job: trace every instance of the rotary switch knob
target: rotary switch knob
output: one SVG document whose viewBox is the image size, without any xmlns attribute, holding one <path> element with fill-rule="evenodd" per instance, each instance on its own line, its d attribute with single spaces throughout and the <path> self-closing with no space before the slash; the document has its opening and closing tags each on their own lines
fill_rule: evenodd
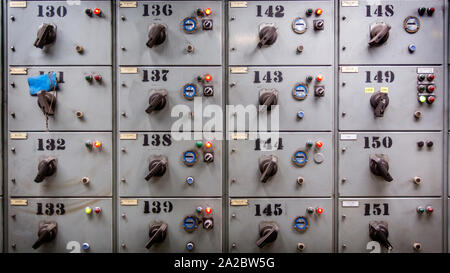
<svg viewBox="0 0 450 273">
<path fill-rule="evenodd" d="M 165 173 L 167 169 L 168 161 L 167 157 L 163 156 L 159 156 L 161 157 L 157 157 L 152 160 L 151 161 L 149 165 L 149 172 L 147 176 L 145 178 L 146 181 L 148 181 L 153 177 L 161 177 Z"/>
<path fill-rule="evenodd" d="M 148 38 L 149 38 L 146 44 L 149 48 L 152 48 L 153 46 L 162 44 L 166 39 L 167 34 L 166 33 L 166 26 L 165 26 L 161 24 L 156 24 L 151 26 L 149 31 L 148 34 Z"/>
<path fill-rule="evenodd" d="M 34 46 L 38 48 L 42 49 L 45 48 L 43 47 L 52 43 L 56 40 L 56 26 L 51 24 L 44 24 L 38 28 L 37 37 L 34 43 Z"/>
<path fill-rule="evenodd" d="M 268 89 L 264 89 L 260 91 L 259 98 L 259 105 L 267 107 L 268 112 L 269 111 L 273 108 L 272 107 L 278 104 L 278 97 L 279 93 L 277 90 L 273 89 L 267 90 Z"/>
<path fill-rule="evenodd" d="M 379 46 L 383 44 L 388 40 L 389 36 L 389 31 L 391 28 L 391 26 L 383 22 L 373 24 L 370 28 L 370 37 L 369 46 Z"/>
<path fill-rule="evenodd" d="M 149 114 L 153 112 L 153 111 L 157 111 L 162 110 L 165 106 L 167 102 L 167 91 L 165 90 L 158 90 L 151 95 L 149 99 L 149 105 L 145 111 L 145 112 Z"/>
<path fill-rule="evenodd" d="M 370 170 L 374 175 L 383 177 L 385 181 L 389 182 L 393 181 L 393 179 L 389 173 L 389 164 L 388 162 L 383 155 L 371 155 L 369 159 L 370 160 L 369 164 Z"/>
<path fill-rule="evenodd" d="M 162 223 L 158 223 L 150 225 L 149 234 L 150 240 L 146 243 L 145 248 L 150 249 L 154 244 L 161 243 L 164 241 L 167 235 L 167 232 L 168 224 L 163 222 Z"/>
<path fill-rule="evenodd" d="M 270 155 L 268 156 L 264 156 L 260 158 L 259 163 L 259 169 L 261 173 L 260 180 L 260 182 L 265 183 L 269 180 L 268 179 L 276 174 L 278 169 L 278 159 L 276 156 Z"/>
<path fill-rule="evenodd" d="M 51 176 L 55 173 L 57 169 L 57 165 L 56 158 L 49 157 L 40 161 L 38 165 L 38 171 L 37 175 L 34 180 L 34 181 L 38 183 L 42 182 L 45 178 Z"/>
<path fill-rule="evenodd" d="M 57 222 L 53 221 L 41 221 L 40 223 L 39 221 L 38 239 L 32 246 L 33 250 L 39 248 L 42 244 L 51 242 L 52 241 L 56 238 L 57 232 Z"/>
<path fill-rule="evenodd" d="M 53 116 L 55 112 L 56 104 L 56 96 L 51 93 L 43 91 L 39 91 L 37 94 L 37 102 L 39 107 L 45 116 Z"/>
<path fill-rule="evenodd" d="M 259 32 L 259 38 L 258 47 L 261 48 L 264 46 L 269 46 L 275 43 L 277 39 L 278 34 L 277 32 L 277 28 L 273 26 L 264 26 Z"/>
<path fill-rule="evenodd" d="M 375 117 L 382 117 L 384 116 L 384 112 L 387 107 L 389 104 L 389 97 L 387 93 L 380 92 L 376 92 L 371 96 L 370 101 L 371 106 L 374 108 L 374 113 Z"/>
<path fill-rule="evenodd" d="M 263 248 L 266 245 L 275 241 L 276 240 L 278 235 L 279 229 L 278 225 L 274 222 L 261 222 L 259 225 L 259 235 L 260 237 L 256 243 L 259 248 Z"/>
<path fill-rule="evenodd" d="M 371 221 L 369 224 L 369 235 L 371 239 L 378 242 L 389 250 L 393 250 L 393 247 L 388 240 L 389 233 L 388 229 L 388 225 L 387 222 L 383 221 Z"/>
</svg>

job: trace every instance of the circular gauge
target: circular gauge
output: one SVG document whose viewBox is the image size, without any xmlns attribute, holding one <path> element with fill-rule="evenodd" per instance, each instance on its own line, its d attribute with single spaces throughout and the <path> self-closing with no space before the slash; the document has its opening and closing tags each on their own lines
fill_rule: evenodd
<svg viewBox="0 0 450 273">
<path fill-rule="evenodd" d="M 188 216 L 184 218 L 183 222 L 183 226 L 186 231 L 190 232 L 194 231 L 197 227 L 198 224 L 197 221 L 196 217 L 192 216 Z"/>
<path fill-rule="evenodd" d="M 190 18 L 185 18 L 183 21 L 183 30 L 187 33 L 194 33 L 197 29 L 198 23 L 197 25 L 197 20 L 194 18 L 188 17 Z"/>
<path fill-rule="evenodd" d="M 296 151 L 294 154 L 292 159 L 294 163 L 298 166 L 304 166 L 307 162 L 308 158 L 306 152 L 302 151 Z"/>
<path fill-rule="evenodd" d="M 308 93 L 308 85 L 306 84 L 297 84 L 293 89 L 292 93 L 294 98 L 298 100 L 302 100 L 306 98 Z"/>
<path fill-rule="evenodd" d="M 298 217 L 294 220 L 294 226 L 295 230 L 300 231 L 305 231 L 308 227 L 308 222 L 306 218 L 302 216 Z"/>
<path fill-rule="evenodd" d="M 184 161 L 185 165 L 190 166 L 194 165 L 197 160 L 197 154 L 193 151 L 185 151 L 183 155 L 183 163 Z"/>
<path fill-rule="evenodd" d="M 415 33 L 419 30 L 420 26 L 420 22 L 418 18 L 414 16 L 409 16 L 404 20 L 403 24 L 405 31 L 407 31 L 409 33 Z"/>
<path fill-rule="evenodd" d="M 305 20 L 303 18 L 299 17 L 297 18 L 295 18 L 292 23 L 292 28 L 294 32 L 300 34 L 304 33 L 307 29 L 307 24 Z"/>
<path fill-rule="evenodd" d="M 186 99 L 191 100 L 193 99 L 197 92 L 197 89 L 195 85 L 193 84 L 188 84 L 183 87 L 183 94 Z"/>
</svg>

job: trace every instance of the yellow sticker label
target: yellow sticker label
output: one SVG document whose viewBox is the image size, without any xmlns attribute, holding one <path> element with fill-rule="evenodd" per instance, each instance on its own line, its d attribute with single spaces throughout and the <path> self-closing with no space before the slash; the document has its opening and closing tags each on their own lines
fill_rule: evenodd
<svg viewBox="0 0 450 273">
<path fill-rule="evenodd" d="M 136 8 L 137 6 L 137 2 L 135 1 L 120 1 L 120 8 Z"/>
<path fill-rule="evenodd" d="M 137 206 L 138 204 L 138 200 L 136 199 L 121 199 L 120 202 L 121 205 L 124 206 Z"/>
<path fill-rule="evenodd" d="M 27 68 L 17 67 L 11 67 L 10 70 L 10 74 L 13 75 L 27 75 Z"/>
<path fill-rule="evenodd" d="M 341 66 L 340 69 L 342 73 L 358 73 L 358 67 L 356 66 Z"/>
<path fill-rule="evenodd" d="M 137 74 L 138 72 L 138 68 L 136 67 L 120 67 L 120 73 L 123 74 Z"/>
<path fill-rule="evenodd" d="M 10 1 L 9 7 L 12 8 L 26 8 L 27 6 L 27 1 Z"/>
<path fill-rule="evenodd" d="M 230 7 L 233 8 L 247 8 L 247 1 L 234 1 L 230 2 Z"/>
<path fill-rule="evenodd" d="M 248 133 L 233 133 L 232 135 L 232 139 L 237 140 L 247 140 L 248 138 Z"/>
<path fill-rule="evenodd" d="M 120 134 L 120 139 L 123 140 L 136 140 L 137 138 L 137 134 L 133 134 L 129 133 L 128 134 L 124 133 L 122 134 Z"/>
<path fill-rule="evenodd" d="M 247 206 L 248 204 L 248 200 L 246 199 L 234 199 L 230 200 L 231 207 L 232 206 Z"/>
<path fill-rule="evenodd" d="M 27 139 L 27 133 L 10 133 L 10 139 Z"/>
<path fill-rule="evenodd" d="M 15 206 L 27 206 L 28 204 L 27 200 L 25 199 L 10 199 L 10 205 Z"/>
<path fill-rule="evenodd" d="M 358 7 L 359 5 L 359 1 L 355 0 L 344 0 L 341 2 L 341 6 L 344 7 Z"/>
<path fill-rule="evenodd" d="M 374 88 L 372 87 L 366 87 L 365 89 L 365 93 L 374 93 Z"/>
<path fill-rule="evenodd" d="M 380 90 L 380 92 L 384 93 L 388 93 L 388 87 L 381 87 Z"/>
<path fill-rule="evenodd" d="M 248 73 L 248 67 L 231 67 L 230 70 L 231 73 L 234 74 L 244 74 Z"/>
</svg>

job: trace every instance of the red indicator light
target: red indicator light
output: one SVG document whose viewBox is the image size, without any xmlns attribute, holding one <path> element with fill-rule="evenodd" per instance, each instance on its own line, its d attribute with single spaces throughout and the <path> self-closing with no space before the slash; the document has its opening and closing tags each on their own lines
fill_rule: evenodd
<svg viewBox="0 0 450 273">
<path fill-rule="evenodd" d="M 205 16 L 206 14 L 207 16 L 211 14 L 212 12 L 213 11 L 209 8 L 206 8 L 204 12 L 205 12 Z"/>
<path fill-rule="evenodd" d="M 207 207 L 205 210 L 206 215 L 207 214 L 211 214 L 212 212 L 212 208 L 211 207 Z"/>
<path fill-rule="evenodd" d="M 316 142 L 316 147 L 319 148 L 321 148 L 323 146 L 323 142 L 319 141 Z"/>
<path fill-rule="evenodd" d="M 435 86 L 433 85 L 429 85 L 427 88 L 428 92 L 433 92 L 435 90 Z"/>
<path fill-rule="evenodd" d="M 318 207 L 316 210 L 316 213 L 320 215 L 321 214 L 323 213 L 323 208 Z"/>
<path fill-rule="evenodd" d="M 212 80 L 212 76 L 208 74 L 204 77 L 204 78 L 206 82 L 210 82 Z"/>
<path fill-rule="evenodd" d="M 100 148 L 102 145 L 103 144 L 99 141 L 95 141 L 94 143 L 94 147 L 96 148 Z"/>
<path fill-rule="evenodd" d="M 99 213 L 101 212 L 101 208 L 99 207 L 95 207 L 94 212 L 98 214 Z"/>
<path fill-rule="evenodd" d="M 319 8 L 319 9 L 316 10 L 316 15 L 321 15 L 323 12 L 323 10 Z"/>
<path fill-rule="evenodd" d="M 316 78 L 317 81 L 320 82 L 323 80 L 323 75 L 318 75 Z"/>
<path fill-rule="evenodd" d="M 430 96 L 427 98 L 427 102 L 431 104 L 432 103 L 435 101 L 435 97 L 434 96 Z"/>
<path fill-rule="evenodd" d="M 101 16 L 102 12 L 99 8 L 95 8 L 94 10 L 94 14 L 100 16 Z"/>
<path fill-rule="evenodd" d="M 212 143 L 208 141 L 208 142 L 205 143 L 205 147 L 207 148 L 211 148 L 212 147 Z"/>
<path fill-rule="evenodd" d="M 429 81 L 435 80 L 433 79 L 435 78 L 434 74 L 429 74 L 427 78 L 428 80 Z"/>
<path fill-rule="evenodd" d="M 94 78 L 96 81 L 101 81 L 102 79 L 103 78 L 99 75 L 95 75 Z"/>
<path fill-rule="evenodd" d="M 428 213 L 433 213 L 434 209 L 432 208 L 434 207 L 428 206 L 426 209 Z"/>
</svg>

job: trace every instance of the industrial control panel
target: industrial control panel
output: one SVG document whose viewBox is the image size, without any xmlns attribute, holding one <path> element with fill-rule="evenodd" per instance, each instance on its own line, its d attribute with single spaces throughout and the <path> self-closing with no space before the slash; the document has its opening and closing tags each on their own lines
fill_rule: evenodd
<svg viewBox="0 0 450 273">
<path fill-rule="evenodd" d="M 449 0 L 249 0 L 245 1 L 227 0 L 5 0 L 0 13 L 2 41 L 2 122 L 0 170 L 3 176 L 0 191 L 0 252 L 24 253 L 440 253 L 449 251 L 450 233 L 449 125 L 450 43 Z"/>
</svg>

